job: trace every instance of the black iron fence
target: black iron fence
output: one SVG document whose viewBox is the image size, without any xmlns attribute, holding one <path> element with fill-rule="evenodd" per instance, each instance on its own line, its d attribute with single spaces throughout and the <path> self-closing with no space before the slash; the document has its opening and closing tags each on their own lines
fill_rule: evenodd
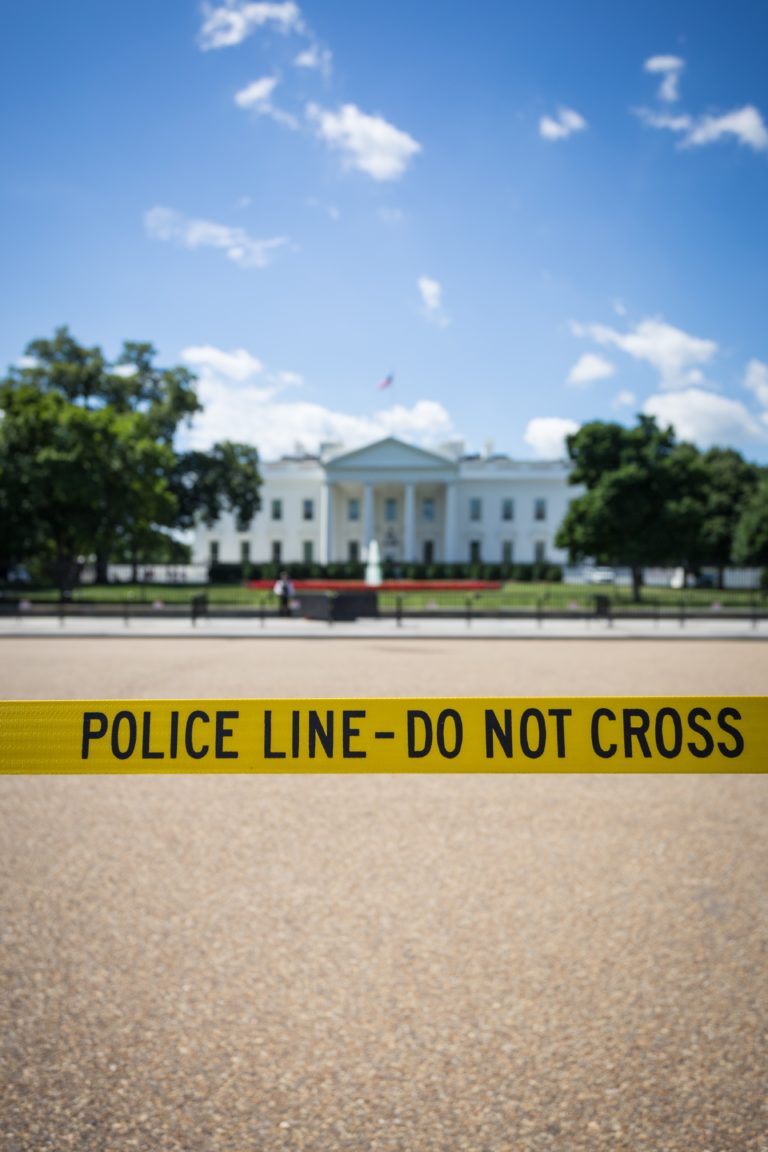
<svg viewBox="0 0 768 1152">
<path fill-rule="evenodd" d="M 549 583 L 526 581 L 508 583 L 486 589 L 440 588 L 433 585 L 420 589 L 328 589 L 298 590 L 290 607 L 291 616 L 312 619 L 353 619 L 364 617 L 478 618 L 600 618 L 608 621 L 620 617 L 667 619 L 768 618 L 768 593 L 758 586 L 700 587 L 671 588 L 662 586 L 643 587 L 639 601 L 634 599 L 631 586 L 616 584 L 600 586 L 587 583 Z M 93 616 L 133 618 L 187 618 L 194 624 L 207 617 L 271 618 L 280 615 L 279 599 L 270 591 L 230 585 L 187 587 L 117 585 L 74 590 L 66 596 L 50 591 L 5 591 L 0 594 L 0 615 L 22 618 L 34 616 Z"/>
</svg>

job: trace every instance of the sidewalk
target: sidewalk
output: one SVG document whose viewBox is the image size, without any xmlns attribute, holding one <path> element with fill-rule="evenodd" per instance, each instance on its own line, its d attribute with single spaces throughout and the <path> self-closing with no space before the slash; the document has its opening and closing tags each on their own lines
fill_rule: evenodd
<svg viewBox="0 0 768 1152">
<path fill-rule="evenodd" d="M 513 640 L 522 638 L 618 640 L 635 639 L 708 639 L 768 640 L 768 622 L 742 619 L 651 619 L 615 618 L 609 621 L 600 618 L 576 619 L 504 619 L 477 617 L 471 619 L 408 617 L 398 623 L 394 618 L 362 619 L 352 622 L 327 622 L 302 619 L 201 617 L 194 624 L 188 617 L 162 618 L 141 617 L 126 620 L 121 617 L 76 616 L 62 618 L 26 616 L 0 619 L 0 637 L 29 638 L 84 637 L 102 638 L 221 638 L 257 640 L 261 638 L 342 639 L 483 639 Z"/>
</svg>

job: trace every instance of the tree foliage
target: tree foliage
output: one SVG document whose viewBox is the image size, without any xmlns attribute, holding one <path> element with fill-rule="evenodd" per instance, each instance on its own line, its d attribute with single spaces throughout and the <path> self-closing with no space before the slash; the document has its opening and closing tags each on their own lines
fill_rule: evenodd
<svg viewBox="0 0 768 1152">
<path fill-rule="evenodd" d="M 760 471 L 757 466 L 744 460 L 738 452 L 731 448 L 713 447 L 703 454 L 702 462 L 706 472 L 706 502 L 699 540 L 701 561 L 722 568 L 737 559 L 734 553 L 735 537 L 740 520 L 756 487 Z"/>
<path fill-rule="evenodd" d="M 737 524 L 734 537 L 733 558 L 738 563 L 768 566 L 768 470 L 762 469 L 759 479 L 747 501 Z"/>
<path fill-rule="evenodd" d="M 82 347 L 64 326 L 50 339 L 36 339 L 27 346 L 25 357 L 0 383 L 0 565 L 6 567 L 15 561 L 36 559 L 47 566 L 62 588 L 75 582 L 82 557 L 150 559 L 161 534 L 192 526 L 198 513 L 207 519 L 231 508 L 245 527 L 259 507 L 258 456 L 253 448 L 227 442 L 214 445 L 210 452 L 179 453 L 174 446 L 177 430 L 200 410 L 193 376 L 185 367 L 158 368 L 151 343 L 126 342 L 116 361 L 108 362 L 99 347 Z"/>
<path fill-rule="evenodd" d="M 632 569 L 635 597 L 639 597 L 642 566 L 657 564 L 690 565 L 698 556 L 700 532 L 706 500 L 706 475 L 699 452 L 692 445 L 676 442 L 672 429 L 660 429 L 653 418 L 640 415 L 636 427 L 628 429 L 615 423 L 591 422 L 566 439 L 572 465 L 571 483 L 585 485 L 585 492 L 572 501 L 557 535 L 557 544 L 568 549 L 572 560 L 592 557 L 601 562 L 625 565 Z"/>
<path fill-rule="evenodd" d="M 244 531 L 259 509 L 259 489 L 258 454 L 256 449 L 240 443 L 225 442 L 214 445 L 209 452 L 191 451 L 179 455 L 173 474 L 172 486 L 178 505 L 178 526 L 191 529 L 198 518 L 210 528 L 226 509 L 235 509 L 237 531 Z"/>
</svg>

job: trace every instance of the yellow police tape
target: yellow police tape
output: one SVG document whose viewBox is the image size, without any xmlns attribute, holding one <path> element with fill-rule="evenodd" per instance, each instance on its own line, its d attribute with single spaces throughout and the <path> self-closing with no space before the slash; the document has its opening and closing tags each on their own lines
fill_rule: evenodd
<svg viewBox="0 0 768 1152">
<path fill-rule="evenodd" d="M 274 773 L 665 772 L 764 773 L 768 762 L 768 697 L 504 698 L 154 701 L 34 701 L 0 702 L 0 771 L 5 774 Z"/>
</svg>

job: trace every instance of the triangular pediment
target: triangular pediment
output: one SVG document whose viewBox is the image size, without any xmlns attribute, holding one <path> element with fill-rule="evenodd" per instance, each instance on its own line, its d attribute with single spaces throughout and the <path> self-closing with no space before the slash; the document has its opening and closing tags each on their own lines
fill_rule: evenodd
<svg viewBox="0 0 768 1152">
<path fill-rule="evenodd" d="M 404 471 L 443 471 L 455 468 L 455 462 L 441 453 L 427 450 L 407 443 L 395 437 L 388 437 L 377 442 L 346 452 L 342 452 L 327 461 L 326 466 L 330 473 L 358 472 L 370 470 L 399 472 Z"/>
</svg>

